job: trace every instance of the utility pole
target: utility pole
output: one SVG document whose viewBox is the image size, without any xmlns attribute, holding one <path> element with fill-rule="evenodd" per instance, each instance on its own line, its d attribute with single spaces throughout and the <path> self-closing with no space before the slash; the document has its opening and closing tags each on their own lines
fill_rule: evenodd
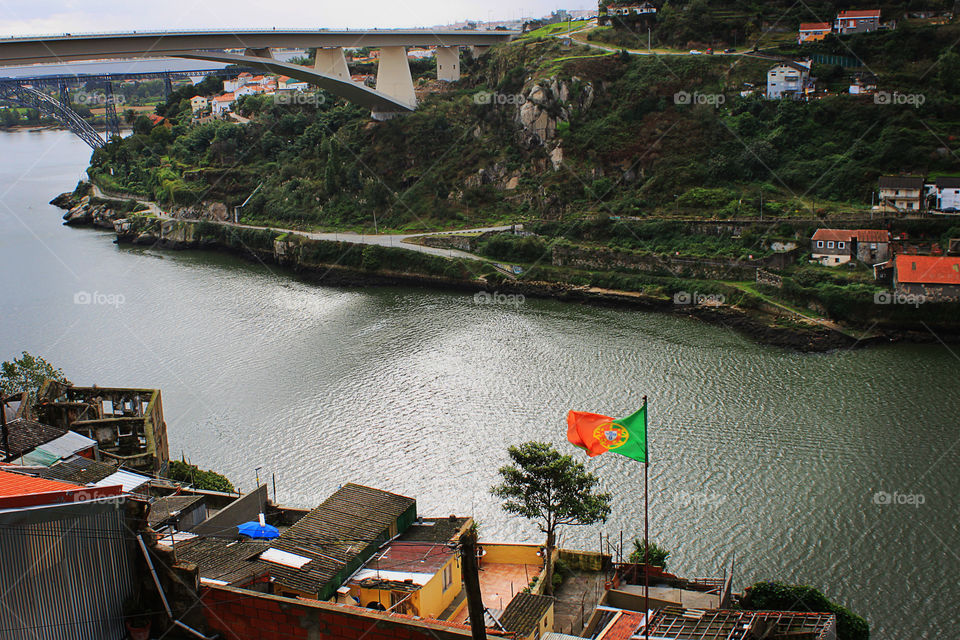
<svg viewBox="0 0 960 640">
<path fill-rule="evenodd" d="M 6 419 L 6 406 L 7 398 L 0 395 L 0 428 L 2 428 L 2 435 L 4 455 L 9 457 L 11 454 L 9 444 L 9 431 Z"/>
<path fill-rule="evenodd" d="M 461 565 L 462 579 L 466 593 L 468 610 L 472 635 L 473 640 L 486 640 L 486 633 L 484 617 L 484 607 L 480 588 L 477 561 L 477 534 L 475 528 L 471 528 L 460 536 Z"/>
</svg>

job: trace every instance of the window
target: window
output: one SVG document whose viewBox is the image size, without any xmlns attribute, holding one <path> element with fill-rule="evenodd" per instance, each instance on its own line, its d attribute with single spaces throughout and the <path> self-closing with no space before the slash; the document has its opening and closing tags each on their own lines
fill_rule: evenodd
<svg viewBox="0 0 960 640">
<path fill-rule="evenodd" d="M 837 244 L 837 248 L 842 249 L 846 248 L 845 247 L 845 242 L 841 241 L 840 240 Z"/>
<path fill-rule="evenodd" d="M 445 592 L 452 585 L 453 579 L 452 563 L 444 567 L 442 575 L 442 590 Z"/>
<path fill-rule="evenodd" d="M 819 248 L 823 248 L 824 244 L 825 243 L 821 240 L 822 241 L 817 241 L 817 247 Z"/>
<path fill-rule="evenodd" d="M 828 241 L 827 244 L 827 248 L 834 248 L 834 241 Z"/>
</svg>

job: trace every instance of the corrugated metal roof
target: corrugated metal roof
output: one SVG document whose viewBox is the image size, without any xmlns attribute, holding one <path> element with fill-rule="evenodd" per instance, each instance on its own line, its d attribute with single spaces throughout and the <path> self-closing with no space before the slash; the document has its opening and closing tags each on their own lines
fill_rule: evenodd
<svg viewBox="0 0 960 640">
<path fill-rule="evenodd" d="M 103 487 L 120 485 L 125 492 L 133 491 L 151 480 L 149 477 L 125 470 L 119 470 L 103 479 L 94 483 L 93 486 L 98 487 Z"/>
<path fill-rule="evenodd" d="M 40 446 L 43 451 L 61 458 L 66 458 L 80 451 L 86 450 L 97 445 L 96 441 L 75 432 L 69 431 L 61 436 Z"/>
<path fill-rule="evenodd" d="M 878 181 L 880 188 L 895 189 L 921 189 L 923 186 L 923 177 L 917 176 L 881 176 Z"/>
</svg>

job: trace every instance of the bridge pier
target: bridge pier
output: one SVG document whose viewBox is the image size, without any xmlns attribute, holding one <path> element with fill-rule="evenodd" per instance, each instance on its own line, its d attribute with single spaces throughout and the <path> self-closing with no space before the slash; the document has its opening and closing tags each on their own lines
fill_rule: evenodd
<svg viewBox="0 0 960 640">
<path fill-rule="evenodd" d="M 384 46 L 380 50 L 376 81 L 376 90 L 410 106 L 415 109 L 417 102 L 405 46 Z M 385 112 L 374 109 L 372 113 L 373 118 L 379 120 L 388 119 L 398 114 L 397 112 Z"/>
<path fill-rule="evenodd" d="M 460 79 L 460 68 L 459 47 L 455 46 L 436 47 L 437 79 L 444 81 L 456 81 Z"/>
<path fill-rule="evenodd" d="M 350 80 L 350 75 L 342 48 L 338 47 L 331 48 L 317 48 L 314 68 L 317 72 L 336 77 L 342 80 Z"/>
<path fill-rule="evenodd" d="M 113 136 L 120 136 L 120 122 L 116 111 L 115 104 L 116 99 L 114 95 L 112 82 L 108 80 L 105 84 L 105 139 L 109 142 Z"/>
<path fill-rule="evenodd" d="M 250 56 L 262 58 L 273 59 L 273 56 L 270 47 L 265 47 L 263 48 L 246 48 L 244 52 L 244 56 Z"/>
</svg>

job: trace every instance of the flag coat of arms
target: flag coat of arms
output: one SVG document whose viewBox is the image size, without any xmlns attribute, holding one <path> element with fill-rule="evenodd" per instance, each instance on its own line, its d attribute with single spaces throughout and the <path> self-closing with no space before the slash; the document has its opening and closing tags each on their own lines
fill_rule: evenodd
<svg viewBox="0 0 960 640">
<path fill-rule="evenodd" d="M 618 419 L 595 413 L 570 411 L 568 415 L 568 440 L 574 445 L 583 449 L 592 457 L 611 451 L 642 462 L 647 462 L 646 415 L 646 403 L 640 410 L 624 418 Z"/>
</svg>

